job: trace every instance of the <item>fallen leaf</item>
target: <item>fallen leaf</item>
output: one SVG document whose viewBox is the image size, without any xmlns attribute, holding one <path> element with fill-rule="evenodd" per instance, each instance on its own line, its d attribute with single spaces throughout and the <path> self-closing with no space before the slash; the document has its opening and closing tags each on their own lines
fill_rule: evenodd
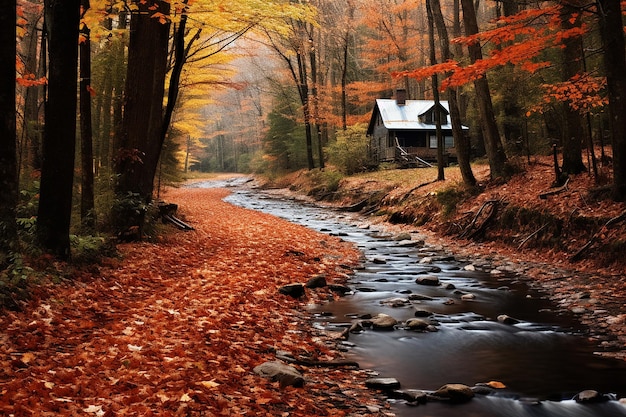
<svg viewBox="0 0 626 417">
<path fill-rule="evenodd" d="M 188 402 L 192 401 L 192 398 L 186 393 L 185 393 L 180 397 L 179 401 L 182 402 Z"/>
<path fill-rule="evenodd" d="M 487 383 L 488 386 L 495 389 L 502 389 L 506 388 L 506 385 L 501 382 L 497 381 L 491 381 Z"/>
<path fill-rule="evenodd" d="M 29 364 L 34 358 L 35 360 L 35 355 L 29 352 L 25 353 L 24 353 L 21 358 L 21 362 L 25 364 Z"/>
<path fill-rule="evenodd" d="M 206 388 L 212 389 L 218 387 L 220 384 L 214 381 L 215 380 L 212 380 L 208 381 L 203 381 L 199 383 Z"/>
</svg>

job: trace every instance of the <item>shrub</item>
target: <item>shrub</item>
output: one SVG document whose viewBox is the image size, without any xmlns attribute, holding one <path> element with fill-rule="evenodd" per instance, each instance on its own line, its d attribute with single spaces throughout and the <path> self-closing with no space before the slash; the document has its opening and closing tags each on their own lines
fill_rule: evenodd
<svg viewBox="0 0 626 417">
<path fill-rule="evenodd" d="M 366 136 L 366 124 L 358 124 L 349 127 L 344 131 L 338 131 L 336 141 L 329 145 L 326 149 L 326 153 L 329 163 L 335 166 L 340 171 L 345 174 L 349 175 L 367 170 L 369 163 L 369 159 L 367 150 L 368 140 Z"/>
</svg>

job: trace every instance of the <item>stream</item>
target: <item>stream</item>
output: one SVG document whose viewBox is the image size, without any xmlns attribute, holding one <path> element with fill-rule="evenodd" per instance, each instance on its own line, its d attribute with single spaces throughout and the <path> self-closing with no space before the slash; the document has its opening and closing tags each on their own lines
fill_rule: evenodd
<svg viewBox="0 0 626 417">
<path fill-rule="evenodd" d="M 490 274 L 491 267 L 478 261 L 454 257 L 443 248 L 412 240 L 395 240 L 393 236 L 375 228 L 363 226 L 364 220 L 352 215 L 290 199 L 276 198 L 241 186 L 242 180 L 224 183 L 208 182 L 194 184 L 198 187 L 232 186 L 234 191 L 225 201 L 247 208 L 265 212 L 324 233 L 337 236 L 357 246 L 363 254 L 363 264 L 347 283 L 354 291 L 338 300 L 311 307 L 316 326 L 325 330 L 341 332 L 363 315 L 388 314 L 401 322 L 416 317 L 416 310 L 430 312 L 435 331 L 418 332 L 399 328 L 392 331 L 382 331 L 365 328 L 361 333 L 351 334 L 343 346 L 347 359 L 357 361 L 362 368 L 371 370 L 381 377 L 397 378 L 403 389 L 433 391 L 448 383 L 459 383 L 471 386 L 492 381 L 502 382 L 506 387 L 490 395 L 478 395 L 463 405 L 451 405 L 441 402 L 429 402 L 425 405 L 411 406 L 406 401 L 390 399 L 393 413 L 400 417 L 514 417 L 518 416 L 559 417 L 626 417 L 626 407 L 615 400 L 596 404 L 579 404 L 571 399 L 580 391 L 592 389 L 616 398 L 626 397 L 626 362 L 594 355 L 595 345 L 585 337 L 585 330 L 571 314 L 563 313 L 538 290 L 529 287 L 511 273 Z M 439 279 L 440 285 L 419 285 L 415 280 L 426 273 Z M 516 319 L 515 324 L 505 324 L 496 320 L 502 314 Z M 390 299 L 408 300 L 396 307 L 387 303 Z"/>
</svg>

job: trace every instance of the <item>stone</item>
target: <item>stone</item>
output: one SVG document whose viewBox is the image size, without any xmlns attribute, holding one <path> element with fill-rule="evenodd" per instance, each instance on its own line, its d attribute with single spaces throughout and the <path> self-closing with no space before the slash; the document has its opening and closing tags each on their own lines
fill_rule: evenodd
<svg viewBox="0 0 626 417">
<path fill-rule="evenodd" d="M 607 401 L 608 399 L 606 396 L 594 390 L 585 390 L 580 392 L 574 396 L 574 400 L 578 403 L 597 403 Z"/>
<path fill-rule="evenodd" d="M 407 298 L 412 301 L 430 301 L 434 299 L 435 298 L 426 295 L 418 294 L 412 294 Z"/>
<path fill-rule="evenodd" d="M 430 311 L 422 309 L 416 309 L 414 313 L 415 317 L 428 317 L 432 315 L 434 314 Z"/>
<path fill-rule="evenodd" d="M 299 283 L 293 283 L 295 284 L 290 284 L 280 287 L 278 291 L 282 294 L 293 297 L 294 298 L 298 298 L 302 297 L 305 293 L 305 286 Z"/>
<path fill-rule="evenodd" d="M 422 285 L 433 286 L 438 286 L 440 283 L 439 278 L 435 276 L 431 275 L 425 275 L 417 278 L 415 282 L 418 284 Z"/>
<path fill-rule="evenodd" d="M 370 378 L 365 381 L 365 385 L 371 389 L 386 390 L 392 390 L 400 388 L 400 382 L 395 378 Z"/>
<path fill-rule="evenodd" d="M 411 241 L 412 238 L 410 234 L 408 233 L 400 233 L 394 237 L 394 240 L 397 241 Z"/>
<path fill-rule="evenodd" d="M 430 322 L 422 319 L 416 318 L 410 318 L 412 319 L 408 319 L 405 323 L 405 328 L 406 328 L 410 330 L 427 330 L 427 329 L 431 324 Z"/>
<path fill-rule="evenodd" d="M 322 288 L 327 286 L 327 282 L 326 279 L 324 275 L 318 275 L 313 277 L 305 284 L 306 289 L 307 288 L 313 289 L 316 288 Z"/>
<path fill-rule="evenodd" d="M 446 384 L 433 393 L 432 395 L 438 398 L 443 399 L 456 404 L 463 403 L 469 401 L 474 397 L 474 393 L 470 387 L 463 384 Z"/>
<path fill-rule="evenodd" d="M 409 389 L 411 390 L 400 390 L 395 392 L 394 395 L 395 398 L 399 398 L 411 403 L 422 404 L 426 404 L 428 396 L 426 392 L 419 390 Z"/>
<path fill-rule="evenodd" d="M 504 324 L 511 325 L 517 324 L 520 322 L 519 320 L 504 314 L 497 316 L 497 321 Z"/>
<path fill-rule="evenodd" d="M 386 314 L 380 313 L 372 318 L 371 322 L 374 329 L 385 330 L 389 330 L 394 328 L 394 326 L 398 324 L 398 321 L 393 317 Z"/>
<path fill-rule="evenodd" d="M 433 261 L 432 257 L 424 257 L 418 262 L 421 264 L 431 264 Z"/>
<path fill-rule="evenodd" d="M 469 293 L 465 294 L 464 293 L 461 297 L 462 300 L 474 300 L 476 298 L 475 294 Z"/>
<path fill-rule="evenodd" d="M 371 261 L 375 264 L 384 264 L 388 263 L 383 259 L 379 258 L 375 258 Z"/>
<path fill-rule="evenodd" d="M 392 298 L 385 300 L 381 301 L 382 304 L 387 305 L 391 307 L 397 308 L 400 307 L 404 307 L 410 304 L 409 300 L 405 298 Z"/>
<path fill-rule="evenodd" d="M 331 291 L 340 295 L 343 296 L 347 294 L 352 292 L 352 289 L 344 285 L 335 284 L 331 284 L 327 286 Z"/>
<path fill-rule="evenodd" d="M 472 264 L 470 264 L 465 266 L 462 268 L 466 271 L 475 271 L 476 269 L 476 267 Z"/>
<path fill-rule="evenodd" d="M 257 366 L 253 370 L 254 372 L 262 377 L 270 379 L 279 382 L 281 387 L 291 386 L 298 387 L 302 387 L 304 384 L 304 377 L 295 368 L 278 361 L 269 361 Z"/>
</svg>

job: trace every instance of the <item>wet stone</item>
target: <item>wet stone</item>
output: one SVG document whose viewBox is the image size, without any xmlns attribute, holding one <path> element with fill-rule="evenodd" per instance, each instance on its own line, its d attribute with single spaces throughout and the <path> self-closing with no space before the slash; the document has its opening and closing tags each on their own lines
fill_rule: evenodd
<svg viewBox="0 0 626 417">
<path fill-rule="evenodd" d="M 397 320 L 391 316 L 384 314 L 380 313 L 372 318 L 371 322 L 374 329 L 385 330 L 390 330 L 394 328 L 394 326 L 398 324 Z"/>
<path fill-rule="evenodd" d="M 290 284 L 280 287 L 278 291 L 282 294 L 293 297 L 294 298 L 298 298 L 302 297 L 305 293 L 305 286 L 299 283 L 295 283 L 297 284 Z"/>
<path fill-rule="evenodd" d="M 435 276 L 431 275 L 424 275 L 426 276 L 421 276 L 417 278 L 415 282 L 418 284 L 422 285 L 433 286 L 438 286 L 440 283 L 439 278 Z"/>
<path fill-rule="evenodd" d="M 392 390 L 400 388 L 400 382 L 395 378 L 370 378 L 365 381 L 366 386 L 371 389 L 388 390 Z"/>
<path fill-rule="evenodd" d="M 420 294 L 412 294 L 407 298 L 412 301 L 430 301 L 434 300 L 434 298 L 426 295 Z"/>
<path fill-rule="evenodd" d="M 497 316 L 497 321 L 504 324 L 511 325 L 517 324 L 520 322 L 519 320 L 504 314 Z"/>
<path fill-rule="evenodd" d="M 466 402 L 470 400 L 474 397 L 474 393 L 470 387 L 462 384 L 446 384 L 433 393 L 432 395 L 437 398 L 447 400 L 452 403 L 462 403 Z"/>
</svg>

